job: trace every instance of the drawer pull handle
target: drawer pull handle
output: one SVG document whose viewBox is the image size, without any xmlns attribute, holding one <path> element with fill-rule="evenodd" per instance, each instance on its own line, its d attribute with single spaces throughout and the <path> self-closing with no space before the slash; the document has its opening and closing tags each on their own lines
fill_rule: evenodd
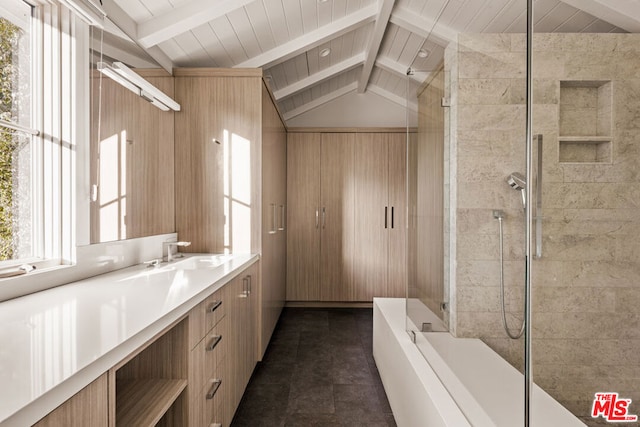
<svg viewBox="0 0 640 427">
<path fill-rule="evenodd" d="M 211 307 L 210 307 L 208 311 L 209 313 L 213 313 L 217 308 L 221 306 L 222 302 L 221 300 L 216 300 Z"/>
<path fill-rule="evenodd" d="M 222 382 L 221 379 L 216 379 L 214 380 L 213 381 L 213 385 L 211 389 L 209 391 L 206 396 L 206 399 L 209 400 L 213 399 Z"/>
<path fill-rule="evenodd" d="M 213 351 L 220 341 L 221 341 L 222 337 L 221 335 L 218 335 L 213 337 L 213 341 L 211 343 L 206 349 L 206 351 Z"/>
</svg>

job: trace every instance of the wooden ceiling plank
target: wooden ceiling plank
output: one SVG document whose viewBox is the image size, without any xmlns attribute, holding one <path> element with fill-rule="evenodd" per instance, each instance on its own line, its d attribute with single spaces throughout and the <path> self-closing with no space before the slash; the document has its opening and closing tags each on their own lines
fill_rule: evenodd
<svg viewBox="0 0 640 427">
<path fill-rule="evenodd" d="M 307 33 L 317 29 L 318 25 L 317 2 L 313 1 L 314 2 L 306 1 L 301 1 L 301 11 L 303 26 L 304 33 Z"/>
<path fill-rule="evenodd" d="M 233 61 L 209 24 L 208 23 L 193 29 L 192 32 L 204 49 L 212 59 L 216 67 L 228 68 L 233 65 Z"/>
<path fill-rule="evenodd" d="M 361 9 L 357 12 L 340 19 L 281 45 L 262 54 L 236 65 L 242 68 L 268 68 L 274 65 L 285 61 L 296 56 L 301 53 L 328 42 L 333 39 L 349 32 L 372 21 L 375 17 L 377 13 L 377 8 L 373 5 L 369 7 Z"/>
<path fill-rule="evenodd" d="M 263 3 L 264 4 L 268 20 L 270 26 L 276 43 L 276 47 L 285 43 L 291 40 L 283 7 L 282 1 L 264 0 Z"/>
<path fill-rule="evenodd" d="M 287 24 L 289 31 L 289 35 L 290 39 L 300 37 L 304 32 L 304 27 L 302 17 L 301 5 L 299 0 L 283 0 L 284 13 L 286 18 Z"/>
<path fill-rule="evenodd" d="M 501 12 L 508 0 L 489 0 L 473 17 L 467 28 L 464 29 L 465 32 L 474 33 L 480 33 L 489 23 L 497 15 Z"/>
<path fill-rule="evenodd" d="M 320 106 L 331 101 L 356 90 L 358 83 L 354 81 L 353 83 L 338 89 L 321 97 L 300 106 L 292 110 L 286 112 L 283 116 L 285 121 L 298 116 L 304 113 Z"/>
<path fill-rule="evenodd" d="M 347 12 L 346 13 L 347 7 L 347 0 L 333 0 L 332 15 L 332 20 L 340 19 L 341 18 L 345 16 L 346 16 Z"/>
<path fill-rule="evenodd" d="M 625 30 L 629 32 L 636 33 L 640 32 L 640 9 L 636 0 L 561 0 L 565 3 Z"/>
<path fill-rule="evenodd" d="M 398 30 L 391 45 L 390 44 L 389 49 L 386 55 L 390 58 L 395 61 L 399 61 L 402 52 L 408 40 L 413 33 L 409 31 L 402 28 L 398 27 Z"/>
<path fill-rule="evenodd" d="M 263 52 L 258 40 L 253 30 L 253 27 L 249 19 L 248 15 L 244 9 L 237 9 L 227 14 L 227 18 L 247 56 L 248 57 L 252 57 Z"/>
<path fill-rule="evenodd" d="M 359 28 L 354 31 L 355 36 L 354 39 L 354 44 L 352 53 L 354 53 L 362 51 L 366 48 L 366 44 L 368 40 L 370 32 L 371 32 L 375 23 L 372 22 Z"/>
<path fill-rule="evenodd" d="M 333 6 L 332 2 L 329 1 L 325 2 L 317 2 L 317 8 L 318 26 L 321 27 L 328 25 L 332 22 L 332 14 Z"/>
<path fill-rule="evenodd" d="M 565 3 L 559 2 L 557 6 L 554 9 L 538 22 L 534 25 L 536 29 L 541 32 L 553 32 L 560 24 L 574 15 L 577 11 L 575 8 Z"/>
<path fill-rule="evenodd" d="M 424 43 L 425 39 L 415 34 L 411 33 L 397 61 L 402 64 L 407 64 L 407 66 L 414 66 L 415 59 L 418 58 L 418 54 Z"/>
<path fill-rule="evenodd" d="M 226 16 L 216 20 L 215 25 L 211 25 L 213 30 L 222 45 L 231 58 L 234 64 L 245 61 L 249 56 L 245 50 L 243 45 L 239 38 L 237 33 L 228 18 Z"/>
<path fill-rule="evenodd" d="M 556 32 L 582 32 L 586 28 L 598 19 L 583 11 L 580 11 L 566 21 L 561 24 L 556 30 Z"/>
<path fill-rule="evenodd" d="M 271 49 L 277 46 L 273 34 L 263 3 L 259 1 L 251 3 L 245 7 L 248 17 L 261 49 L 263 52 Z"/>
<path fill-rule="evenodd" d="M 212 21 L 248 4 L 255 0 L 221 0 L 214 2 L 210 0 L 191 0 L 191 1 L 142 23 L 138 24 L 138 40 L 143 46 L 148 47 L 153 46 L 205 23 Z"/>
<path fill-rule="evenodd" d="M 486 27 L 483 32 L 492 33 L 499 33 L 503 32 L 515 21 L 517 21 L 521 13 L 526 10 L 526 4 L 524 4 L 518 0 L 511 0 L 495 18 Z M 519 29 L 522 31 L 526 31 L 526 26 Z"/>
<path fill-rule="evenodd" d="M 390 92 L 380 87 L 375 85 L 370 85 L 370 91 L 392 102 L 405 108 L 409 108 L 411 111 L 416 112 L 418 111 L 418 106 L 413 102 L 409 102 L 403 97 Z"/>
<path fill-rule="evenodd" d="M 446 47 L 451 41 L 457 40 L 457 31 L 445 26 L 434 23 L 432 19 L 423 16 L 421 17 L 405 9 L 398 8 L 391 14 L 390 22 L 404 29 L 426 38 L 431 38 L 439 44 Z"/>
<path fill-rule="evenodd" d="M 365 58 L 364 53 L 362 53 L 346 60 L 322 70 L 274 92 L 274 97 L 279 101 L 303 91 L 310 87 L 331 79 L 335 76 L 357 67 L 363 63 Z"/>
</svg>

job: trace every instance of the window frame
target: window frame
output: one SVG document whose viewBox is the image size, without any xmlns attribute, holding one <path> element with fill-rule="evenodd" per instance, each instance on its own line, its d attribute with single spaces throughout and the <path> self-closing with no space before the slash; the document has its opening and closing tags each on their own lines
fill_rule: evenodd
<svg viewBox="0 0 640 427">
<path fill-rule="evenodd" d="M 90 134 L 90 25 L 94 23 L 64 7 L 55 0 L 24 0 L 37 8 L 55 7 L 62 11 L 61 21 L 67 28 L 67 36 L 58 39 L 58 43 L 69 52 L 63 56 L 66 68 L 62 77 L 61 87 L 69 102 L 60 105 L 63 109 L 60 121 L 62 132 L 69 139 L 62 144 L 64 148 L 60 163 L 68 175 L 61 181 L 60 226 L 60 262 L 49 268 L 45 266 L 29 273 L 13 277 L 0 279 L 0 302 L 131 266 L 161 256 L 163 242 L 177 239 L 176 232 L 98 244 L 90 244 Z M 69 3 L 77 0 L 64 0 Z M 42 28 L 45 24 L 37 24 Z"/>
<path fill-rule="evenodd" d="M 86 56 L 80 51 L 87 46 L 85 23 L 79 20 L 70 11 L 55 0 L 21 0 L 32 7 L 31 20 L 31 127 L 40 133 L 31 136 L 32 242 L 32 257 L 0 261 L 0 270 L 15 269 L 24 264 L 34 265 L 38 269 L 74 264 L 77 230 L 74 226 L 76 215 L 75 195 L 77 183 L 76 158 L 82 154 L 81 144 L 76 142 L 83 139 L 86 115 L 82 113 L 87 105 L 83 98 L 87 90 L 82 83 L 87 80 L 83 75 Z"/>
</svg>

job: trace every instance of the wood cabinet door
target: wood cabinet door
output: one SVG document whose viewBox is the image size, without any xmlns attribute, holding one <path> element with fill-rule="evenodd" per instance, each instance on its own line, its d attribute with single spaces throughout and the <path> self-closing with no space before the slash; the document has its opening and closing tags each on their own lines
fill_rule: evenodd
<svg viewBox="0 0 640 427">
<path fill-rule="evenodd" d="M 322 208 L 320 214 L 321 241 L 320 272 L 321 283 L 320 288 L 320 301 L 348 301 L 353 293 L 352 287 L 354 244 L 355 197 L 354 164 L 355 133 L 323 133 L 322 137 L 321 158 L 321 192 Z"/>
<path fill-rule="evenodd" d="M 255 367 L 257 361 L 258 325 L 258 314 L 259 294 L 260 282 L 259 263 L 255 263 L 243 274 L 248 281 L 248 294 L 245 314 L 246 324 L 245 338 L 246 342 L 245 373 L 243 380 L 245 388 L 249 381 Z"/>
<path fill-rule="evenodd" d="M 392 220 L 389 232 L 388 277 L 386 288 L 381 296 L 392 297 L 406 297 L 407 277 L 407 186 L 406 170 L 407 154 L 406 135 L 401 133 L 388 134 L 389 157 L 389 204 L 392 210 Z"/>
<path fill-rule="evenodd" d="M 278 209 L 279 217 L 279 231 L 276 236 L 276 263 L 274 267 L 273 279 L 276 284 L 272 295 L 274 299 L 274 322 L 273 327 L 274 329 L 286 299 L 286 273 L 287 255 L 286 251 L 288 228 L 287 208 L 288 204 L 287 193 L 287 137 L 285 129 L 283 125 L 278 135 L 278 142 L 276 150 L 276 159 L 279 173 L 277 179 L 277 198 L 279 205 Z"/>
<path fill-rule="evenodd" d="M 354 176 L 355 180 L 355 244 L 357 248 L 354 252 L 353 294 L 349 296 L 351 301 L 372 301 L 373 297 L 386 296 L 387 280 L 387 261 L 389 254 L 389 232 L 392 226 L 392 207 L 389 201 L 389 134 L 383 133 L 360 133 L 356 135 Z"/>
<path fill-rule="evenodd" d="M 321 143 L 320 133 L 288 133 L 287 140 L 287 236 L 286 251 L 287 256 L 286 277 L 286 299 L 290 301 L 316 301 L 320 299 L 320 216 L 321 212 L 320 173 Z"/>
<path fill-rule="evenodd" d="M 286 130 L 266 88 L 263 85 L 262 116 L 262 229 L 261 254 L 261 281 L 259 302 L 260 318 L 259 327 L 260 339 L 259 358 L 265 350 L 277 322 L 285 300 L 286 278 L 286 162 Z"/>
<path fill-rule="evenodd" d="M 56 427 L 60 426 L 77 427 L 91 426 L 100 427 L 108 427 L 108 383 L 107 374 L 104 374 L 83 389 L 35 424 L 34 427 Z"/>
<path fill-rule="evenodd" d="M 221 253 L 224 248 L 224 237 L 223 232 L 225 224 L 223 204 L 224 140 L 223 128 L 216 117 L 216 90 L 220 90 L 217 80 L 209 78 L 177 77 L 175 81 L 176 97 L 181 106 L 181 111 L 175 114 L 175 163 L 176 172 L 175 176 L 176 228 L 181 240 L 190 241 L 191 245 L 183 250 L 190 252 L 202 252 Z"/>
</svg>

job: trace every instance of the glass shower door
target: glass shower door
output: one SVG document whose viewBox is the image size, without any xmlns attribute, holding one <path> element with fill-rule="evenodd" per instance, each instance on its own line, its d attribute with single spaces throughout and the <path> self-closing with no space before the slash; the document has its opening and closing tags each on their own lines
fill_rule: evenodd
<svg viewBox="0 0 640 427">
<path fill-rule="evenodd" d="M 541 250 L 532 261 L 532 324 L 534 381 L 589 426 L 609 425 L 613 423 L 633 421 L 640 411 L 640 213 L 638 209 L 640 171 L 640 85 L 637 72 L 640 34 L 617 34 L 622 30 L 611 25 L 610 33 L 592 34 L 562 33 L 536 33 L 534 39 L 534 132 L 543 134 L 541 202 Z"/>
<path fill-rule="evenodd" d="M 408 249 L 407 330 L 424 332 L 449 331 L 449 296 L 445 264 L 448 259 L 448 241 L 445 237 L 445 222 L 447 197 L 444 196 L 448 189 L 446 182 L 445 143 L 445 112 L 441 102 L 444 97 L 445 76 L 444 67 L 441 66 L 432 71 L 409 69 L 406 76 L 407 112 L 407 175 L 408 209 Z"/>
</svg>

